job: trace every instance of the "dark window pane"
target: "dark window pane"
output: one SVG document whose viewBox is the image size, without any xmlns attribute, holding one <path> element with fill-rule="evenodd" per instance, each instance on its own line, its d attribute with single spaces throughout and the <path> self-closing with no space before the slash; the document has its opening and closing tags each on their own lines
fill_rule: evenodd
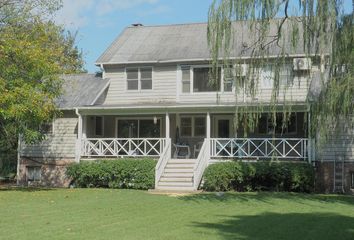
<svg viewBox="0 0 354 240">
<path fill-rule="evenodd" d="M 140 71 L 141 75 L 141 79 L 143 80 L 146 79 L 150 79 L 151 81 L 152 77 L 152 68 L 141 68 Z"/>
<path fill-rule="evenodd" d="M 142 138 L 159 138 L 160 136 L 160 120 L 158 119 L 155 125 L 154 122 L 155 121 L 148 119 L 143 119 L 142 121 L 141 119 L 139 125 L 140 123 L 139 137 Z"/>
<path fill-rule="evenodd" d="M 221 69 L 219 69 L 218 74 L 218 78 L 215 80 L 210 80 L 211 74 L 210 68 L 194 68 L 193 83 L 193 91 L 196 92 L 201 92 L 216 91 L 220 91 L 220 83 L 221 73 Z"/>
<path fill-rule="evenodd" d="M 138 68 L 131 68 L 133 69 L 128 69 L 126 70 L 127 74 L 127 79 L 130 80 L 137 80 L 138 78 Z"/>
<path fill-rule="evenodd" d="M 127 83 L 128 85 L 127 89 L 130 90 L 138 90 L 138 80 L 128 80 Z"/>
<path fill-rule="evenodd" d="M 192 134 L 192 119 L 189 117 L 190 118 L 184 117 L 182 118 L 181 119 L 181 136 L 191 136 Z"/>
<path fill-rule="evenodd" d="M 118 132 L 117 136 L 120 138 L 137 138 L 138 136 L 138 120 L 119 120 L 118 123 Z"/>
<path fill-rule="evenodd" d="M 195 124 L 194 132 L 194 136 L 205 136 L 206 128 L 206 122 L 204 117 L 196 117 L 194 120 L 194 126 Z"/>
<path fill-rule="evenodd" d="M 141 89 L 152 89 L 152 80 L 142 80 L 141 83 Z"/>
<path fill-rule="evenodd" d="M 291 114 L 288 124 L 288 133 L 297 133 L 297 119 L 296 114 Z"/>
<path fill-rule="evenodd" d="M 263 114 L 259 120 L 258 130 L 260 132 L 258 133 L 265 134 L 267 133 L 267 120 L 268 122 L 267 115 L 265 114 Z"/>
<path fill-rule="evenodd" d="M 103 134 L 103 118 L 101 117 L 96 117 L 95 120 L 95 135 L 98 136 L 102 136 Z"/>
</svg>

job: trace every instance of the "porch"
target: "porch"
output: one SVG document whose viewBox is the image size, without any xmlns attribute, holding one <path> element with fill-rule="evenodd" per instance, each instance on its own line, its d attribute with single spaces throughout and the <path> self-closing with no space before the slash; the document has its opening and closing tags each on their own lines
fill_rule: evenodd
<svg viewBox="0 0 354 240">
<path fill-rule="evenodd" d="M 311 155 L 311 146 L 308 138 L 303 112 L 298 112 L 291 117 L 285 129 L 275 129 L 266 117 L 260 120 L 257 128 L 246 139 L 242 131 L 235 131 L 233 115 L 225 113 L 207 113 L 197 113 L 199 114 L 183 113 L 148 114 L 140 115 L 79 115 L 79 128 L 78 151 L 77 155 L 79 159 L 134 157 L 145 157 L 160 158 L 170 141 L 170 153 L 173 158 L 184 158 L 197 159 L 205 142 L 208 146 L 210 158 L 214 160 L 232 159 L 255 160 L 265 160 L 273 158 L 289 160 L 308 160 Z"/>
</svg>

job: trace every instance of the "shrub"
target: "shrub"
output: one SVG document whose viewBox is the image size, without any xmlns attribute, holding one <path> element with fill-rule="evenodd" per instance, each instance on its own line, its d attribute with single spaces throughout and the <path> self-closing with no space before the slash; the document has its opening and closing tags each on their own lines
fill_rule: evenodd
<svg viewBox="0 0 354 240">
<path fill-rule="evenodd" d="M 121 160 L 108 160 L 76 163 L 69 166 L 66 172 L 68 176 L 72 178 L 75 184 L 80 187 L 102 187 L 119 188 L 142 189 L 154 188 L 155 174 L 155 169 L 156 161 L 152 159 L 123 159 Z"/>
<path fill-rule="evenodd" d="M 232 190 L 237 191 L 256 191 L 260 190 L 273 191 L 284 191 L 305 192 L 309 192 L 313 191 L 314 185 L 314 169 L 310 164 L 306 163 L 267 162 L 247 163 L 241 162 L 229 162 L 217 163 L 209 166 L 204 173 L 203 179 L 204 179 L 203 189 L 209 191 L 228 191 Z"/>
</svg>

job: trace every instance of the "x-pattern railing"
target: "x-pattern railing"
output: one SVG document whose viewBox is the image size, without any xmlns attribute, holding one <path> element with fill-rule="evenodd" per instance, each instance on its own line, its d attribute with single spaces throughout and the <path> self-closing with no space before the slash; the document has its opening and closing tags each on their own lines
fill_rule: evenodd
<svg viewBox="0 0 354 240">
<path fill-rule="evenodd" d="M 288 159 L 292 159 L 296 158 L 303 159 L 307 159 L 308 155 L 308 138 L 211 138 L 211 157 L 218 158 L 226 157 L 239 158 L 270 158 L 274 157 Z"/>
<path fill-rule="evenodd" d="M 160 156 L 164 149 L 166 142 L 167 141 L 163 138 L 107 138 L 103 139 L 97 138 L 82 139 L 81 152 L 81 157 L 104 156 Z"/>
</svg>

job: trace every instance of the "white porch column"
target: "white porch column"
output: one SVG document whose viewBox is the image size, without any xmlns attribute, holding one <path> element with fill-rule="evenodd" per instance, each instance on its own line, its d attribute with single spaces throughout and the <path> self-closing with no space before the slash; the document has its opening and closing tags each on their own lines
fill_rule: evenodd
<svg viewBox="0 0 354 240">
<path fill-rule="evenodd" d="M 82 135 L 83 131 L 83 120 L 81 114 L 79 114 L 78 109 L 76 109 L 76 113 L 78 117 L 78 132 L 76 148 L 76 159 L 75 157 L 76 162 L 78 162 L 80 161 L 81 153 Z"/>
<path fill-rule="evenodd" d="M 211 123 L 210 114 L 211 113 L 207 112 L 206 123 L 206 135 L 207 139 L 210 139 L 211 135 Z"/>
<path fill-rule="evenodd" d="M 170 120 L 169 113 L 166 113 L 165 120 L 165 126 L 166 130 L 165 128 L 166 135 L 166 139 L 169 139 L 170 137 Z"/>
</svg>

